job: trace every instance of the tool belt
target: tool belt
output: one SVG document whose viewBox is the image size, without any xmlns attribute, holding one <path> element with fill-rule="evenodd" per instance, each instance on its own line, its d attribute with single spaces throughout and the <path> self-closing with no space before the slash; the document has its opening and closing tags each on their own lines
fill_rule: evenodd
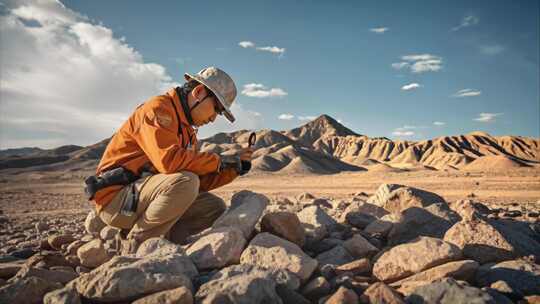
<svg viewBox="0 0 540 304">
<path fill-rule="evenodd" d="M 129 170 L 122 167 L 118 167 L 104 172 L 98 176 L 90 176 L 85 179 L 85 190 L 88 200 L 92 200 L 98 191 L 107 187 L 115 185 L 121 185 L 130 187 L 126 198 L 123 203 L 120 213 L 127 216 L 135 214 L 137 207 L 139 195 L 134 183 L 139 177 Z"/>
</svg>

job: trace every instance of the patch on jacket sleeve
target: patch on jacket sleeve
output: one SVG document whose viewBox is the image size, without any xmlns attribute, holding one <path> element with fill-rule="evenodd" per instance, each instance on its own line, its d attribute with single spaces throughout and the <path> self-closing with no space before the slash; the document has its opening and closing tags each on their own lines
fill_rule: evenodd
<svg viewBox="0 0 540 304">
<path fill-rule="evenodd" d="M 155 117 L 157 124 L 158 124 L 163 127 L 167 128 L 171 125 L 172 121 L 172 116 L 167 112 L 166 111 L 157 109 L 155 112 Z"/>
</svg>

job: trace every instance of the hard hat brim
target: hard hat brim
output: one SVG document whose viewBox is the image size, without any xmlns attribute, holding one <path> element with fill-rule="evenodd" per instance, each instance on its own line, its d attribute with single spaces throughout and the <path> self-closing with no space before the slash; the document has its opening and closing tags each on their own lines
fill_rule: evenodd
<svg viewBox="0 0 540 304">
<path fill-rule="evenodd" d="M 235 118 L 230 109 L 224 102 L 224 98 L 220 93 L 215 91 L 207 84 L 205 80 L 197 75 L 190 75 L 189 73 L 185 73 L 183 77 L 187 80 L 185 81 L 195 80 L 200 83 L 202 84 L 208 89 L 217 97 L 218 101 L 224 110 L 223 114 L 232 124 L 235 120 Z"/>
</svg>

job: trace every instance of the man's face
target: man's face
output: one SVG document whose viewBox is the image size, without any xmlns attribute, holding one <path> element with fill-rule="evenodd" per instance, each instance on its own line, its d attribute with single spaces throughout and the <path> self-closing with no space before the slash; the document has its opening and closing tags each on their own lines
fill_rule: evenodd
<svg viewBox="0 0 540 304">
<path fill-rule="evenodd" d="M 210 92 L 212 91 L 206 89 L 203 85 L 198 85 L 192 92 L 193 100 L 189 106 L 194 109 L 191 112 L 194 125 L 198 127 L 202 126 L 214 121 L 216 119 L 217 115 L 221 113 L 223 109 L 215 96 Z M 194 107 L 198 100 L 201 103 Z"/>
</svg>

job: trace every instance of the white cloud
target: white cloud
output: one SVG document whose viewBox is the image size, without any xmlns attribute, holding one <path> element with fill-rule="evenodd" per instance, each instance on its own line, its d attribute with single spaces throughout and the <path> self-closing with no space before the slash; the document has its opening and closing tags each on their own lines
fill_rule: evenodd
<svg viewBox="0 0 540 304">
<path fill-rule="evenodd" d="M 397 70 L 399 70 L 407 67 L 411 65 L 410 64 L 406 62 L 401 62 L 397 63 L 392 63 L 391 67 Z"/>
<path fill-rule="evenodd" d="M 298 116 L 298 119 L 302 121 L 309 121 L 313 120 L 317 118 L 317 116 Z"/>
<path fill-rule="evenodd" d="M 388 31 L 390 29 L 386 27 L 379 27 L 377 28 L 371 28 L 370 31 L 378 34 L 382 34 Z"/>
<path fill-rule="evenodd" d="M 238 45 L 243 48 L 254 48 L 258 51 L 269 52 L 275 54 L 279 54 L 281 58 L 287 49 L 274 46 L 270 46 L 258 47 L 257 48 L 255 43 L 250 41 L 240 41 Z"/>
<path fill-rule="evenodd" d="M 253 42 L 249 41 L 241 41 L 240 43 L 239 41 L 239 46 L 241 46 L 243 48 L 251 48 L 255 47 L 255 44 Z"/>
<path fill-rule="evenodd" d="M 289 94 L 282 89 L 280 88 L 271 88 L 269 89 L 262 84 L 252 83 L 244 85 L 244 88 L 241 93 L 246 96 L 259 98 L 276 97 L 282 97 L 287 95 Z"/>
<path fill-rule="evenodd" d="M 394 130 L 391 135 L 405 137 L 409 137 L 415 135 L 415 132 L 413 131 L 406 131 Z"/>
<path fill-rule="evenodd" d="M 485 45 L 480 47 L 480 51 L 482 54 L 489 55 L 496 55 L 502 53 L 505 49 L 503 46 L 499 45 Z"/>
<path fill-rule="evenodd" d="M 276 54 L 280 54 L 280 55 L 284 54 L 286 49 L 284 48 L 280 48 L 276 46 L 267 46 L 265 47 L 257 47 L 256 49 L 260 51 L 264 51 Z"/>
<path fill-rule="evenodd" d="M 395 63 L 391 64 L 394 69 L 398 69 L 408 68 L 411 72 L 416 73 L 420 73 L 432 71 L 435 72 L 441 70 L 443 61 L 441 57 L 429 54 L 415 54 L 411 55 L 406 55 L 401 57 L 402 62 Z"/>
<path fill-rule="evenodd" d="M 481 95 L 481 91 L 480 90 L 470 89 L 463 89 L 461 90 L 460 90 L 453 95 L 453 97 L 459 98 L 468 97 L 472 97 Z"/>
<path fill-rule="evenodd" d="M 0 114 L 0 148 L 7 148 L 34 141 L 38 143 L 88 145 L 110 136 L 122 124 L 122 119 L 148 98 L 158 94 L 175 85 L 163 66 L 153 63 L 146 63 L 138 52 L 125 42 L 125 38 L 116 38 L 111 30 L 103 25 L 94 24 L 85 17 L 55 1 L 37 1 L 38 2 L 11 3 L 6 6 L 5 13 L 0 15 L 0 34 L 7 43 L 0 44 L 2 80 L 0 91 L 2 110 Z M 67 132 L 59 132 L 57 121 L 61 121 L 61 129 Z M 27 124 L 18 124 L 17 120 L 27 120 Z"/>
<path fill-rule="evenodd" d="M 279 114 L 278 119 L 283 120 L 292 120 L 295 116 L 289 113 L 285 113 L 280 115 Z"/>
<path fill-rule="evenodd" d="M 402 86 L 401 90 L 405 90 L 406 91 L 416 89 L 420 87 L 421 87 L 423 86 L 417 83 L 412 83 Z"/>
<path fill-rule="evenodd" d="M 464 17 L 459 25 L 453 28 L 452 27 L 452 31 L 456 31 L 463 28 L 475 25 L 479 23 L 479 18 L 473 15 L 468 15 Z"/>
<path fill-rule="evenodd" d="M 479 113 L 479 115 L 478 117 L 473 119 L 474 121 L 485 122 L 494 122 L 496 118 L 497 117 L 503 115 L 503 113 Z"/>
<path fill-rule="evenodd" d="M 436 121 L 432 123 L 437 126 L 442 126 L 447 124 L 444 122 Z"/>
</svg>

